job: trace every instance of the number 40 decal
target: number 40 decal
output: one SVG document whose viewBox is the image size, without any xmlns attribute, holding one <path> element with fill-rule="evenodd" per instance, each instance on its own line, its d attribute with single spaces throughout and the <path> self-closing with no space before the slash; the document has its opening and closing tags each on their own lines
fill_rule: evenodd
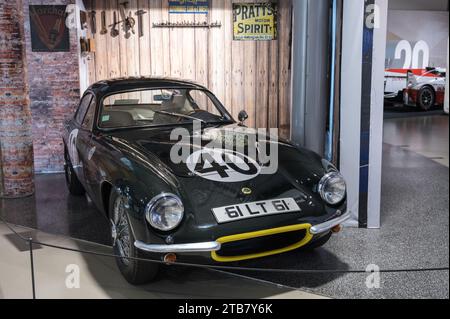
<svg viewBox="0 0 450 319">
<path fill-rule="evenodd" d="M 242 182 L 253 179 L 259 175 L 261 171 L 261 166 L 253 159 L 243 154 L 226 150 L 216 149 L 204 149 L 193 153 L 187 159 L 186 163 L 189 170 L 196 175 L 206 179 L 219 182 L 230 183 Z"/>
</svg>

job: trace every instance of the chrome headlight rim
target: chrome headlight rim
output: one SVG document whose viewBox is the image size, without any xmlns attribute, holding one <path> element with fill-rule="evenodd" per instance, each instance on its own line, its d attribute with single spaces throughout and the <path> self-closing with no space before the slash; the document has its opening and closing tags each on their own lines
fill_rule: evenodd
<svg viewBox="0 0 450 319">
<path fill-rule="evenodd" d="M 347 192 L 347 186 L 345 181 L 342 175 L 339 171 L 335 170 L 332 170 L 325 175 L 323 176 L 318 185 L 318 191 L 321 197 L 328 205 L 335 206 L 339 205 L 345 201 Z M 329 185 L 328 184 L 330 180 L 334 179 L 335 178 L 340 178 L 343 183 L 345 188 L 344 193 L 340 199 L 339 201 L 334 202 L 330 202 L 327 198 L 325 194 L 325 187 Z"/>
<path fill-rule="evenodd" d="M 166 232 L 172 231 L 178 227 L 181 223 L 184 217 L 184 205 L 180 198 L 176 195 L 171 193 L 161 193 L 150 200 L 150 201 L 146 206 L 145 211 L 145 215 L 146 219 L 150 226 L 159 231 Z M 171 199 L 175 200 L 182 210 L 181 216 L 176 224 L 171 226 L 167 228 L 163 228 L 153 222 L 153 220 L 151 217 L 153 210 L 158 203 L 163 200 L 168 200 L 166 199 Z"/>
</svg>

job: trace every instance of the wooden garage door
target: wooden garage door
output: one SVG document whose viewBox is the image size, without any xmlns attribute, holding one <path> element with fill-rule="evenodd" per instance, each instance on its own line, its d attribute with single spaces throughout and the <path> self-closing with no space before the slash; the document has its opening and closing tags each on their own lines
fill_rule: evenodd
<svg viewBox="0 0 450 319">
<path fill-rule="evenodd" d="M 193 80 L 206 86 L 215 93 L 236 118 L 240 110 L 244 109 L 249 113 L 250 117 L 247 123 L 250 127 L 263 128 L 279 127 L 281 136 L 288 137 L 290 130 L 291 87 L 290 61 L 291 57 L 291 0 L 279 0 L 278 5 L 278 41 L 233 41 L 233 16 L 231 0 L 210 0 L 209 15 L 194 14 L 169 14 L 169 0 L 135 0 L 129 1 L 126 12 L 132 11 L 133 17 L 138 9 L 146 12 L 143 16 L 143 35 L 139 36 L 137 25 L 134 32 L 127 39 L 121 25 L 116 26 L 120 33 L 115 37 L 111 36 L 109 26 L 107 34 L 100 34 L 101 20 L 101 11 L 106 11 L 106 24 L 111 26 L 115 10 L 119 20 L 118 3 L 123 1 L 87 0 L 88 10 L 96 10 L 97 32 L 91 36 L 95 39 L 96 53 L 91 57 L 89 68 L 90 83 L 105 79 L 126 76 L 167 76 Z M 168 22 L 221 22 L 221 28 L 154 28 L 153 23 Z M 256 2 L 235 0 L 234 2 Z"/>
</svg>

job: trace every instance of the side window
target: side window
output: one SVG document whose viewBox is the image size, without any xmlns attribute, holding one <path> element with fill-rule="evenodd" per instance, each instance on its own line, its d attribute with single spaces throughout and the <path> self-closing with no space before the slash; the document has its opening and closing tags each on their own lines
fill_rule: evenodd
<svg viewBox="0 0 450 319">
<path fill-rule="evenodd" d="M 92 130 L 94 121 L 96 107 L 95 98 L 92 98 L 91 102 L 84 118 L 82 125 L 83 128 L 88 130 Z"/>
<path fill-rule="evenodd" d="M 83 97 L 77 112 L 75 116 L 75 121 L 79 124 L 81 124 L 82 123 L 88 107 L 93 97 L 92 94 L 88 94 Z"/>
</svg>

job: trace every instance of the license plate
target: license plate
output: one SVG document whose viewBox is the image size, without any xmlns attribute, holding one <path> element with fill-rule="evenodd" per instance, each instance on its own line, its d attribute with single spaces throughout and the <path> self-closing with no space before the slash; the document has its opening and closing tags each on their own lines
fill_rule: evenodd
<svg viewBox="0 0 450 319">
<path fill-rule="evenodd" d="M 293 198 L 288 198 L 284 199 L 279 199 L 264 201 L 241 204 L 211 209 L 214 215 L 219 224 L 221 224 L 235 221 L 273 215 L 285 214 L 297 212 L 301 212 L 301 209 Z"/>
</svg>

